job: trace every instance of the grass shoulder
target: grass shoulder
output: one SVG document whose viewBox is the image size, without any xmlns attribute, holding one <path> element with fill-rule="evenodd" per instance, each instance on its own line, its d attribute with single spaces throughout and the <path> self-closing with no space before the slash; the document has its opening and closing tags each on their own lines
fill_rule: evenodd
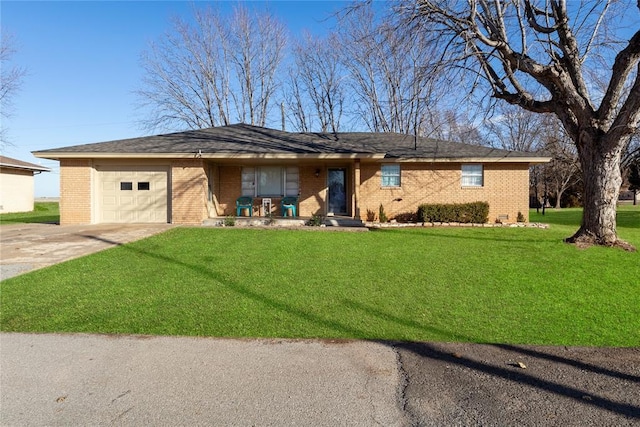
<svg viewBox="0 0 640 427">
<path fill-rule="evenodd" d="M 60 219 L 59 210 L 59 202 L 34 202 L 34 210 L 30 212 L 10 213 L 0 214 L 0 225 L 26 223 L 59 223 Z"/>
</svg>

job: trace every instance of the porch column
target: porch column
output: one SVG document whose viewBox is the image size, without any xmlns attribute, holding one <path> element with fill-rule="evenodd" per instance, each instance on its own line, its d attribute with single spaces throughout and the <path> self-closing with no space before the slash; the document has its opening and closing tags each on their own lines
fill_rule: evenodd
<svg viewBox="0 0 640 427">
<path fill-rule="evenodd" d="M 353 205 L 352 207 L 353 217 L 357 219 L 361 219 L 360 214 L 360 206 L 359 208 L 361 178 L 360 175 L 360 160 L 356 158 L 354 166 L 354 177 L 353 181 L 354 185 L 353 192 Z"/>
</svg>

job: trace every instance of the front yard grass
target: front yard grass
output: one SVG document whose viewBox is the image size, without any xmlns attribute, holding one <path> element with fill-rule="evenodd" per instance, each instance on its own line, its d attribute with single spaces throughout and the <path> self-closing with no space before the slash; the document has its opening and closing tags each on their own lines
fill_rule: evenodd
<svg viewBox="0 0 640 427">
<path fill-rule="evenodd" d="M 0 214 L 0 224 L 35 223 L 59 223 L 59 202 L 34 202 L 34 210 L 30 212 L 10 213 Z"/>
<path fill-rule="evenodd" d="M 640 346 L 640 253 L 597 247 L 581 250 L 561 242 L 578 228 L 580 210 L 550 211 L 543 217 L 532 212 L 532 221 L 552 223 L 550 229 L 516 228 L 432 228 L 386 229 L 367 233 L 317 232 L 298 230 L 211 228 L 177 228 L 153 237 L 4 281 L 0 285 L 0 326 L 3 331 L 70 332 L 247 337 L 358 339 L 603 346 Z M 620 211 L 619 235 L 640 248 L 640 208 L 626 207 Z"/>
</svg>

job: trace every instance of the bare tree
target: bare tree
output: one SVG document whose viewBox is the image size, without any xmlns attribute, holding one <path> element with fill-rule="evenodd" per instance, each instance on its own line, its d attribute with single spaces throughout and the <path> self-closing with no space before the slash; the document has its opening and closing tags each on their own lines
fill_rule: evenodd
<svg viewBox="0 0 640 427">
<path fill-rule="evenodd" d="M 622 159 L 622 165 L 623 173 L 629 185 L 629 190 L 633 191 L 633 204 L 637 205 L 637 194 L 640 189 L 640 128 L 633 136 Z"/>
<path fill-rule="evenodd" d="M 555 208 L 561 208 L 561 203 L 563 195 L 566 190 L 580 181 L 580 166 L 575 146 L 572 141 L 566 133 L 557 119 L 552 116 L 545 116 L 540 124 L 544 132 L 542 143 L 541 152 L 553 158 L 550 163 L 541 166 L 544 171 L 545 180 L 550 187 L 550 192 L 555 199 Z"/>
<path fill-rule="evenodd" d="M 482 124 L 475 121 L 473 113 L 468 111 L 463 110 L 445 109 L 441 111 L 433 109 L 429 113 L 427 118 L 421 129 L 421 134 L 433 138 L 475 145 L 491 145 L 483 133 L 483 129 Z"/>
<path fill-rule="evenodd" d="M 425 44 L 420 33 L 405 31 L 377 18 L 371 5 L 361 4 L 348 12 L 343 18 L 339 35 L 342 48 L 342 60 L 349 73 L 349 79 L 355 112 L 371 131 L 384 132 L 417 133 L 428 114 L 429 108 L 434 105 L 437 86 L 427 84 L 433 75 L 427 72 L 424 66 L 430 53 L 429 45 Z"/>
<path fill-rule="evenodd" d="M 627 167 L 631 163 L 640 160 L 640 130 L 639 128 L 632 137 L 622 158 L 622 163 L 623 169 Z"/>
<path fill-rule="evenodd" d="M 13 111 L 13 98 L 20 88 L 26 72 L 24 68 L 10 65 L 11 59 L 16 52 L 15 47 L 15 40 L 13 36 L 5 33 L 0 38 L 0 116 L 5 120 L 2 120 L 3 124 L 0 131 L 0 144 L 8 144 L 5 124 L 6 119 L 10 117 Z"/>
<path fill-rule="evenodd" d="M 236 120 L 261 126 L 265 124 L 271 100 L 277 86 L 275 76 L 283 57 L 286 38 L 283 25 L 270 14 L 252 14 L 238 6 L 230 17 L 225 17 L 212 8 L 194 10 L 194 23 L 190 24 L 180 19 L 173 19 L 173 28 L 161 40 L 152 44 L 142 57 L 142 66 L 145 72 L 141 89 L 137 91 L 142 106 L 151 113 L 144 123 L 148 129 L 163 128 L 167 129 L 184 128 L 196 129 L 228 124 Z"/>
<path fill-rule="evenodd" d="M 296 130 L 300 132 L 312 132 L 313 115 L 312 108 L 310 108 L 306 94 L 306 89 L 303 82 L 298 78 L 297 67 L 290 67 L 288 73 L 288 82 L 284 94 L 288 107 L 288 116 Z"/>
<path fill-rule="evenodd" d="M 544 135 L 551 130 L 546 128 L 545 123 L 550 123 L 543 115 L 533 113 L 527 110 L 505 103 L 495 106 L 494 116 L 485 121 L 485 127 L 490 145 L 508 150 L 523 151 L 533 152 L 539 149 L 543 144 L 542 142 Z"/>
<path fill-rule="evenodd" d="M 566 133 L 556 116 L 548 114 L 538 114 L 511 104 L 503 103 L 495 106 L 494 116 L 486 121 L 487 137 L 493 145 L 504 149 L 521 151 L 538 152 L 552 158 L 551 163 L 535 166 L 535 170 L 538 174 L 535 180 L 544 187 L 543 194 L 554 199 L 556 208 L 560 208 L 563 195 L 567 189 L 575 185 L 580 179 L 579 175 L 580 169 L 575 146 Z"/>
<path fill-rule="evenodd" d="M 240 100 L 236 99 L 236 104 L 240 114 L 239 118 L 241 122 L 261 126 L 265 125 L 270 104 L 269 102 L 277 87 L 275 76 L 284 56 L 284 48 L 286 44 L 286 34 L 284 25 L 272 15 L 266 14 L 259 15 L 255 13 L 251 14 L 246 8 L 238 7 L 227 29 L 231 36 L 231 48 L 230 55 L 234 63 L 240 86 L 242 96 Z"/>
<path fill-rule="evenodd" d="M 640 190 L 640 156 L 637 156 L 629 165 L 628 170 L 628 174 L 629 188 L 633 193 L 633 205 L 637 205 L 637 195 Z"/>
<path fill-rule="evenodd" d="M 296 43 L 293 49 L 295 65 L 290 71 L 289 103 L 293 105 L 294 122 L 300 131 L 309 131 L 317 126 L 314 123 L 318 123 L 317 129 L 322 132 L 338 132 L 345 102 L 344 71 L 341 66 L 339 53 L 340 47 L 335 35 L 331 34 L 326 38 L 315 38 L 306 33 L 300 42 Z"/>
<path fill-rule="evenodd" d="M 430 37 L 430 41 L 440 47 L 441 55 L 432 65 L 451 70 L 462 70 L 473 84 L 472 89 L 483 89 L 494 98 L 536 113 L 552 113 L 557 116 L 576 147 L 582 170 L 584 190 L 583 199 L 584 207 L 581 228 L 566 241 L 586 244 L 617 245 L 632 249 L 630 245 L 619 240 L 616 231 L 616 201 L 621 184 L 620 159 L 640 119 L 640 74 L 637 69 L 640 58 L 640 30 L 635 29 L 629 40 L 619 45 L 603 36 L 612 37 L 616 25 L 606 20 L 615 15 L 609 13 L 616 5 L 609 1 L 575 2 L 568 9 L 566 0 L 521 0 L 503 1 L 471 0 L 464 2 L 418 0 L 401 2 L 402 18 Z M 593 94 L 588 80 L 591 58 L 609 59 L 610 69 L 594 71 L 600 74 L 608 72 L 606 91 Z M 636 15 L 633 19 L 638 22 L 637 8 L 628 3 L 619 12 Z"/>
</svg>

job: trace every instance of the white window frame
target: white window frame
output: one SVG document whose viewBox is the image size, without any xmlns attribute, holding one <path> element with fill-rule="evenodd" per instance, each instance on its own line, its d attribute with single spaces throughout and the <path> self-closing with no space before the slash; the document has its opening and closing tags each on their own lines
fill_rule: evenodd
<svg viewBox="0 0 640 427">
<path fill-rule="evenodd" d="M 271 197 L 298 196 L 299 192 L 299 169 L 297 166 L 291 167 L 276 165 L 272 166 L 243 167 L 241 172 L 242 180 L 242 195 L 256 197 Z M 267 170 L 271 170 L 273 172 L 277 167 L 280 171 L 279 184 L 279 189 L 275 192 L 262 192 L 262 187 L 260 179 Z"/>
<path fill-rule="evenodd" d="M 463 164 L 461 167 L 461 187 L 484 187 L 484 169 L 483 164 Z"/>
<path fill-rule="evenodd" d="M 283 195 L 285 182 L 284 171 L 282 167 L 278 166 L 262 166 L 257 168 L 256 173 L 256 195 L 259 197 L 277 197 Z M 268 179 L 270 178 L 276 178 L 274 179 Z"/>
<path fill-rule="evenodd" d="M 391 164 L 381 164 L 381 187 L 386 188 L 396 188 L 401 187 L 401 169 L 400 164 L 396 163 Z M 390 171 L 391 168 L 398 170 L 394 170 Z M 389 181 L 393 180 L 393 183 L 389 182 Z M 385 184 L 385 179 L 387 181 Z"/>
</svg>

